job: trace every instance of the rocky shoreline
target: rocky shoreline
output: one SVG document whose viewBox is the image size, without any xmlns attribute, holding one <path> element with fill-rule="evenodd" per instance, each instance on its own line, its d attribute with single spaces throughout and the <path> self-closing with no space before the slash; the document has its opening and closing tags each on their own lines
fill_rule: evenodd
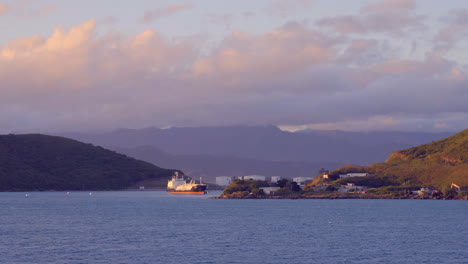
<svg viewBox="0 0 468 264">
<path fill-rule="evenodd" d="M 435 197 L 415 195 L 396 196 L 392 195 L 355 195 L 331 194 L 309 195 L 297 195 L 277 196 L 253 195 L 255 194 L 247 195 L 243 195 L 233 194 L 227 195 L 223 194 L 223 195 L 212 197 L 209 199 L 395 199 L 418 200 L 468 200 L 468 197 L 455 197 L 451 198 L 441 197 Z"/>
</svg>

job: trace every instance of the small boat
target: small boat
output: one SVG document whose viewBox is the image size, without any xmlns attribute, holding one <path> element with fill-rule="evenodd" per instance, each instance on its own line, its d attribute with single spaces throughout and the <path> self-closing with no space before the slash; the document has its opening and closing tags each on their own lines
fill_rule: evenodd
<svg viewBox="0 0 468 264">
<path fill-rule="evenodd" d="M 202 183 L 201 177 L 200 179 L 200 183 L 196 183 L 194 179 L 192 179 L 186 180 L 183 175 L 181 176 L 180 177 L 179 172 L 175 172 L 171 180 L 168 181 L 167 187 L 167 191 L 172 194 L 206 194 L 207 185 Z"/>
</svg>

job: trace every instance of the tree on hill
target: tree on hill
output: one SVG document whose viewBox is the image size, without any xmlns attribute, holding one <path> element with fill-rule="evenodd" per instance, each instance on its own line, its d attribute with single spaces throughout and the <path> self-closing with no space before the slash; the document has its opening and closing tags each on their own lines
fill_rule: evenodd
<svg viewBox="0 0 468 264">
<path fill-rule="evenodd" d="M 239 180 L 239 179 L 234 181 L 224 189 L 223 194 L 230 194 L 238 192 L 243 192 L 250 193 L 261 194 L 260 189 L 262 187 L 268 187 L 269 185 L 266 181 L 252 180 Z"/>
</svg>

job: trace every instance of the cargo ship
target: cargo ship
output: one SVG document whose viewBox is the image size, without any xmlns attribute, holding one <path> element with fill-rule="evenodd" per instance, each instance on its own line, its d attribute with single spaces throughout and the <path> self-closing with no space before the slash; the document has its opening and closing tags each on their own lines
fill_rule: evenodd
<svg viewBox="0 0 468 264">
<path fill-rule="evenodd" d="M 179 176 L 179 172 L 175 172 L 171 180 L 168 181 L 167 187 L 167 191 L 172 194 L 206 194 L 207 185 L 202 183 L 201 177 L 200 179 L 200 183 L 196 183 L 194 179 L 187 180 L 183 178 L 185 177 L 183 176 Z"/>
</svg>

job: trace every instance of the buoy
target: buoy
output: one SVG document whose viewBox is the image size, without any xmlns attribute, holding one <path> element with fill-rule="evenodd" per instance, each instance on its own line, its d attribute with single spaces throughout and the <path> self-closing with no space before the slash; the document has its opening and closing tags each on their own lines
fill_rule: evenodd
<svg viewBox="0 0 468 264">
<path fill-rule="evenodd" d="M 65 193 L 68 195 L 71 193 L 69 192 Z"/>
<path fill-rule="evenodd" d="M 30 196 L 28 195 L 30 194 L 25 194 L 26 197 Z"/>
<path fill-rule="evenodd" d="M 89 195 L 93 195 L 92 191 L 91 193 L 90 191 Z"/>
</svg>

